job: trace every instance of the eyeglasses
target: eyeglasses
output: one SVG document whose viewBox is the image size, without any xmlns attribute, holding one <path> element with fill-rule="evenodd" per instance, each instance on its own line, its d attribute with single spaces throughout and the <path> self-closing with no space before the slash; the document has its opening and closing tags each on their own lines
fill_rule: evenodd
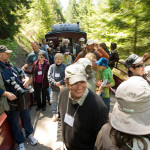
<svg viewBox="0 0 150 150">
<path fill-rule="evenodd" d="M 136 66 L 135 64 L 134 68 L 139 68 L 145 66 L 145 63 L 142 63 Z"/>
<path fill-rule="evenodd" d="M 38 58 L 45 58 L 41 56 L 41 57 Z"/>
</svg>

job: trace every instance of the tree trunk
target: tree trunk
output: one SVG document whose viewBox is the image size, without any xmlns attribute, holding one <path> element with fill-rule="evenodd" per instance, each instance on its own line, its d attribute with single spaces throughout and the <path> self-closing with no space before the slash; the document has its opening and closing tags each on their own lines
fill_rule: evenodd
<svg viewBox="0 0 150 150">
<path fill-rule="evenodd" d="M 134 49 L 133 50 L 136 55 L 137 53 L 137 27 L 138 25 L 137 16 L 135 16 L 135 27 L 134 40 Z"/>
</svg>

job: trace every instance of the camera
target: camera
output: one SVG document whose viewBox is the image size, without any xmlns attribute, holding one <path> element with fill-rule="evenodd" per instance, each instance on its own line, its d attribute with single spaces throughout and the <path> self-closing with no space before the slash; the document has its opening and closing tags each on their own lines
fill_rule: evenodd
<svg viewBox="0 0 150 150">
<path fill-rule="evenodd" d="M 27 89 L 29 92 L 29 93 L 33 93 L 34 91 L 33 87 L 30 85 L 29 85 Z"/>
<path fill-rule="evenodd" d="M 29 93 L 33 93 L 34 91 L 33 87 L 30 85 L 29 85 L 27 89 Z M 20 76 L 21 81 L 24 77 L 25 79 L 25 76 L 22 72 L 20 75 Z"/>
<path fill-rule="evenodd" d="M 22 95 L 26 92 L 25 91 L 15 80 L 15 77 L 11 77 L 10 79 L 6 80 L 6 82 L 12 85 L 17 92 L 18 95 Z"/>
</svg>

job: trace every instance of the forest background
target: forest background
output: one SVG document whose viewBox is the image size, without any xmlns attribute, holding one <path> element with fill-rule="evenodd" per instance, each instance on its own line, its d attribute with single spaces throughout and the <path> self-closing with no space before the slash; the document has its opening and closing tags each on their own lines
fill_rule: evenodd
<svg viewBox="0 0 150 150">
<path fill-rule="evenodd" d="M 76 23 L 78 20 L 80 23 L 80 28 L 87 33 L 87 39 L 91 38 L 100 42 L 105 42 L 109 48 L 111 42 L 116 42 L 118 45 L 118 51 L 121 59 L 126 58 L 130 53 L 135 53 L 141 56 L 146 52 L 150 52 L 150 0 L 93 0 L 77 0 L 70 0 L 66 10 L 63 12 L 59 0 L 0 0 L 0 44 L 6 45 L 10 50 L 11 48 L 14 52 L 11 57 L 12 61 L 18 51 L 21 55 L 25 49 L 28 53 L 32 50 L 30 44 L 32 41 L 36 41 L 40 42 L 51 29 L 52 25 L 60 23 Z"/>
</svg>

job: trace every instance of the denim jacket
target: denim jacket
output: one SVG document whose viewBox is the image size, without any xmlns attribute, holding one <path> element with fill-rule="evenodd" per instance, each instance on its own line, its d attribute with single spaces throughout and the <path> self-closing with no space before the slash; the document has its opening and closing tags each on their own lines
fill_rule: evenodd
<svg viewBox="0 0 150 150">
<path fill-rule="evenodd" d="M 26 75 L 22 70 L 16 67 L 9 63 L 4 63 L 0 61 L 0 70 L 1 74 L 0 89 L 0 94 L 1 94 L 0 96 L 3 100 L 4 98 L 3 96 L 1 96 L 5 90 L 12 93 L 17 96 L 17 99 L 12 101 L 11 101 L 5 97 L 6 101 L 7 99 L 8 104 L 10 108 L 10 110 L 10 111 L 14 111 L 18 110 L 20 111 L 25 110 L 28 104 L 28 102 L 26 101 L 28 101 L 25 97 L 27 92 L 28 91 L 24 89 L 23 84 L 20 78 L 20 74 Z M 20 88 L 20 90 L 21 88 L 24 93 L 19 93 L 19 90 L 17 89 L 16 88 L 18 84 Z M 12 83 L 12 79 L 11 79 L 12 77 L 14 82 L 15 80 L 15 84 L 13 86 Z M 8 105 L 6 103 L 5 101 L 5 104 L 3 104 L 3 107 Z M 2 108 L 6 110 L 7 111 L 8 109 L 9 111 L 9 109 L 5 108 Z"/>
</svg>

